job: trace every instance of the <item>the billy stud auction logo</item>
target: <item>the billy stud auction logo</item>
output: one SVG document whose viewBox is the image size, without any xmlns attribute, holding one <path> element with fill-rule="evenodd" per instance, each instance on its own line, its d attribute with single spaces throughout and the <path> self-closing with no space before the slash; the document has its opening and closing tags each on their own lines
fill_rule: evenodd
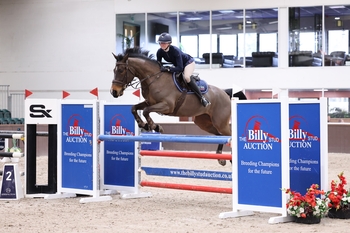
<svg viewBox="0 0 350 233">
<path fill-rule="evenodd" d="M 78 114 L 74 114 L 69 117 L 67 124 L 65 128 L 67 130 L 63 131 L 63 136 L 66 136 L 65 140 L 66 142 L 79 143 L 89 143 L 91 144 L 93 134 L 87 130 L 83 127 L 85 124 L 85 122 L 82 116 Z"/>
<path fill-rule="evenodd" d="M 134 132 L 128 129 L 128 122 L 123 115 L 120 114 L 116 114 L 110 119 L 108 127 L 106 130 L 106 135 L 127 135 L 134 136 Z M 132 122 L 133 124 L 133 121 Z"/>
<path fill-rule="evenodd" d="M 319 141 L 319 136 L 317 136 L 309 132 L 310 127 L 308 123 L 305 118 L 299 115 L 295 115 L 290 117 L 290 123 L 291 127 L 289 130 L 289 143 L 291 148 L 312 148 L 312 142 Z"/>
<path fill-rule="evenodd" d="M 247 121 L 245 126 L 243 135 L 239 137 L 239 141 L 244 142 L 244 144 L 243 149 L 252 150 L 272 150 L 273 148 L 273 144 L 276 143 L 280 143 L 280 138 L 277 137 L 270 133 L 270 125 L 268 121 L 262 116 L 258 115 L 256 115 L 252 117 Z"/>
</svg>

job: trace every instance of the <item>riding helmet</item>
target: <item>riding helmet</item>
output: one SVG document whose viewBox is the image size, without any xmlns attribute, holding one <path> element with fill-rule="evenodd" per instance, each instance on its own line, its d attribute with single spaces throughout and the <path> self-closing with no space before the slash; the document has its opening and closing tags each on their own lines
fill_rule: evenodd
<svg viewBox="0 0 350 233">
<path fill-rule="evenodd" d="M 164 33 L 161 34 L 158 39 L 158 43 L 162 42 L 165 43 L 172 43 L 172 38 L 169 34 L 164 32 Z"/>
</svg>

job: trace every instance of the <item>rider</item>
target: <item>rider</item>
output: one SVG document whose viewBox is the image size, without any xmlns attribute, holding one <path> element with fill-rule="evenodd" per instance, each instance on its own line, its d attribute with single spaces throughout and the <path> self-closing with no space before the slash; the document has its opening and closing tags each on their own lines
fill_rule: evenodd
<svg viewBox="0 0 350 233">
<path fill-rule="evenodd" d="M 161 62 L 163 57 L 167 62 L 173 63 L 174 67 L 161 67 L 161 72 L 183 72 L 183 77 L 185 81 L 189 86 L 196 94 L 199 98 L 203 106 L 206 107 L 211 104 L 202 94 L 198 87 L 193 78 L 191 77 L 195 68 L 195 64 L 194 60 L 190 55 L 183 52 L 175 46 L 171 45 L 172 41 L 171 36 L 167 33 L 163 33 L 159 36 L 158 43 L 160 44 L 160 48 L 157 52 L 157 62 Z"/>
</svg>

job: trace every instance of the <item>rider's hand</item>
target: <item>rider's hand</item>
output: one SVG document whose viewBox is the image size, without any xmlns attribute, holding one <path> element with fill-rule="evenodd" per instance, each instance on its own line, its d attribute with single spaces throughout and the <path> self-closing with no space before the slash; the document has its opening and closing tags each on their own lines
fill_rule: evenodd
<svg viewBox="0 0 350 233">
<path fill-rule="evenodd" d="M 170 72 L 170 67 L 166 66 L 162 66 L 161 68 L 161 72 Z"/>
</svg>

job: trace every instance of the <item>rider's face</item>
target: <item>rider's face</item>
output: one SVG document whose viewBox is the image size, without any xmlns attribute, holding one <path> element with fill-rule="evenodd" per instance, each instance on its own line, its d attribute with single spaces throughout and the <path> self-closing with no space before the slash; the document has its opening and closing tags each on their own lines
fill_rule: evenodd
<svg viewBox="0 0 350 233">
<path fill-rule="evenodd" d="M 160 47 L 164 50 L 166 50 L 170 44 L 171 43 L 165 42 L 159 42 Z"/>
</svg>

